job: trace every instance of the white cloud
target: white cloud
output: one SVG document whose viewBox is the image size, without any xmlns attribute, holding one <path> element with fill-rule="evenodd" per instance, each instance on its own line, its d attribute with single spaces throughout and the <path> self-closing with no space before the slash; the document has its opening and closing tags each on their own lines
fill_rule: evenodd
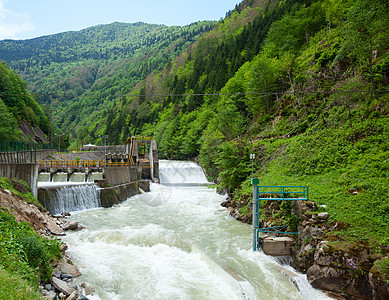
<svg viewBox="0 0 389 300">
<path fill-rule="evenodd" d="M 0 39 L 12 39 L 17 38 L 17 35 L 24 32 L 32 31 L 34 28 L 29 16 L 25 13 L 13 12 L 9 10 L 5 7 L 6 0 L 0 0 Z"/>
</svg>

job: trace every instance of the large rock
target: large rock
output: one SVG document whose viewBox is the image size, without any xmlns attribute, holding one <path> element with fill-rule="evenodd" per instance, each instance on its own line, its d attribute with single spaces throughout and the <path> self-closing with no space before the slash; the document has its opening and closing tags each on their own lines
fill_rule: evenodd
<svg viewBox="0 0 389 300">
<path fill-rule="evenodd" d="M 317 206 L 316 203 L 308 201 L 293 201 L 292 204 L 292 213 L 297 216 L 300 217 L 302 217 L 306 212 L 313 211 L 317 210 Z"/>
<path fill-rule="evenodd" d="M 369 272 L 369 282 L 373 289 L 373 299 L 389 299 L 389 287 L 380 277 L 375 274 L 374 274 L 371 272 Z"/>
<path fill-rule="evenodd" d="M 77 277 L 81 275 L 80 271 L 79 270 L 75 265 L 71 264 L 68 263 L 64 257 L 60 262 L 57 267 L 61 272 L 63 274 L 70 275 L 73 277 Z"/>
<path fill-rule="evenodd" d="M 324 221 L 328 220 L 329 216 L 329 213 L 325 212 L 321 213 L 319 213 L 318 216 L 318 218 Z"/>
<path fill-rule="evenodd" d="M 60 236 L 64 236 L 65 234 L 64 230 L 58 226 L 54 220 L 53 219 L 49 219 L 46 224 L 47 229 L 54 235 Z"/>
<path fill-rule="evenodd" d="M 314 263 L 321 266 L 329 266 L 335 262 L 337 262 L 340 264 L 342 263 L 338 261 L 337 257 L 338 256 L 333 254 L 335 253 L 331 253 L 327 250 L 329 250 L 328 241 L 322 241 L 316 246 L 316 250 L 314 256 Z"/>
<path fill-rule="evenodd" d="M 78 226 L 78 222 L 74 221 L 67 223 L 63 229 L 66 231 L 69 230 L 76 230 Z"/>
<path fill-rule="evenodd" d="M 53 277 L 51 281 L 51 284 L 59 291 L 65 294 L 66 296 L 70 296 L 72 293 L 76 291 L 76 289 L 75 289 L 65 282 L 55 277 Z"/>
<path fill-rule="evenodd" d="M 307 278 L 310 284 L 315 288 L 336 292 L 340 292 L 344 290 L 351 282 L 351 281 L 347 275 L 344 270 L 324 266 L 324 267 L 317 265 L 313 265 L 308 269 L 307 274 Z"/>
<path fill-rule="evenodd" d="M 51 300 L 55 300 L 56 298 L 56 293 L 53 291 L 45 290 L 45 288 L 42 292 L 42 295 L 47 299 Z"/>
</svg>

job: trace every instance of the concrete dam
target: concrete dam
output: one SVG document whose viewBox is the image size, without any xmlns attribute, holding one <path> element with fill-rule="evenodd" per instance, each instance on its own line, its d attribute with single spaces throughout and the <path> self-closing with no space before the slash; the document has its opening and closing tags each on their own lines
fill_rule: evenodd
<svg viewBox="0 0 389 300">
<path fill-rule="evenodd" d="M 44 157 L 33 155 L 24 155 L 14 152 L 13 157 L 27 157 L 27 159 L 15 161 L 0 161 L 0 176 L 21 179 L 30 184 L 34 195 L 51 214 L 58 214 L 66 211 L 86 209 L 96 207 L 110 207 L 144 191 L 149 191 L 150 181 L 159 183 L 159 167 L 158 152 L 155 140 L 149 137 L 132 137 L 127 140 L 125 145 L 111 146 L 99 146 L 89 147 L 82 152 L 76 153 L 54 153 L 55 150 L 46 152 Z"/>
</svg>

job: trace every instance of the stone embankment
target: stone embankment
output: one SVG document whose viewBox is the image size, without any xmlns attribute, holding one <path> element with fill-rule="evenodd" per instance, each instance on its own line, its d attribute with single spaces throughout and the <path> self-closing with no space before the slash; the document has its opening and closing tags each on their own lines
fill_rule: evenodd
<svg viewBox="0 0 389 300">
<path fill-rule="evenodd" d="M 368 243 L 347 241 L 336 235 L 337 231 L 345 228 L 346 224 L 330 221 L 330 216 L 327 212 L 318 213 L 316 204 L 312 202 L 294 201 L 291 213 L 299 219 L 298 234 L 292 249 L 292 260 L 291 265 L 296 269 L 307 274 L 307 278 L 311 285 L 328 293 L 336 299 L 375 299 L 380 300 L 389 299 L 389 288 L 376 266 L 376 262 L 389 254 L 388 250 L 380 255 L 371 249 Z M 230 215 L 239 220 L 246 223 L 252 223 L 252 212 L 251 207 L 246 208 L 249 200 L 238 201 L 228 198 L 222 205 L 230 210 Z M 268 227 L 279 225 L 274 217 L 280 210 L 280 204 L 274 201 L 270 201 L 265 205 L 266 217 L 267 221 L 262 223 L 261 227 Z"/>
<path fill-rule="evenodd" d="M 42 237 L 48 237 L 53 236 L 57 237 L 64 236 L 68 230 L 82 230 L 83 228 L 76 222 L 70 222 L 65 218 L 70 214 L 65 214 L 58 216 L 52 216 L 42 207 L 37 207 L 36 205 L 25 202 L 23 198 L 9 191 L 0 188 L 0 207 L 8 211 L 13 214 L 18 222 L 28 222 Z M 62 243 L 63 258 L 53 264 L 54 269 L 51 282 L 40 286 L 42 295 L 51 300 L 57 299 L 78 300 L 83 300 L 88 299 L 85 295 L 91 294 L 94 290 L 84 283 L 78 281 L 76 278 L 82 274 L 66 254 L 67 245 Z"/>
</svg>

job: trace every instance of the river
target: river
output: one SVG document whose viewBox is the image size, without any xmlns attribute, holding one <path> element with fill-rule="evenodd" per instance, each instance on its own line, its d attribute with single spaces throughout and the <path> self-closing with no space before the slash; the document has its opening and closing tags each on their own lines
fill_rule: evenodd
<svg viewBox="0 0 389 300">
<path fill-rule="evenodd" d="M 239 222 L 230 217 L 227 210 L 219 205 L 226 197 L 216 193 L 214 189 L 207 187 L 205 177 L 200 167 L 190 162 L 160 161 L 161 184 L 151 184 L 151 192 L 135 196 L 120 205 L 107 209 L 99 208 L 73 213 L 71 218 L 80 222 L 86 229 L 81 231 L 68 233 L 63 239 L 69 246 L 68 253 L 80 268 L 83 275 L 77 280 L 86 283 L 94 288 L 94 294 L 86 296 L 90 299 L 226 299 L 329 299 L 321 293 L 310 287 L 304 275 L 299 274 L 294 278 L 295 284 L 276 268 L 276 260 L 259 252 L 252 252 L 252 235 L 251 226 Z M 289 270 L 296 272 L 286 265 Z"/>
</svg>

